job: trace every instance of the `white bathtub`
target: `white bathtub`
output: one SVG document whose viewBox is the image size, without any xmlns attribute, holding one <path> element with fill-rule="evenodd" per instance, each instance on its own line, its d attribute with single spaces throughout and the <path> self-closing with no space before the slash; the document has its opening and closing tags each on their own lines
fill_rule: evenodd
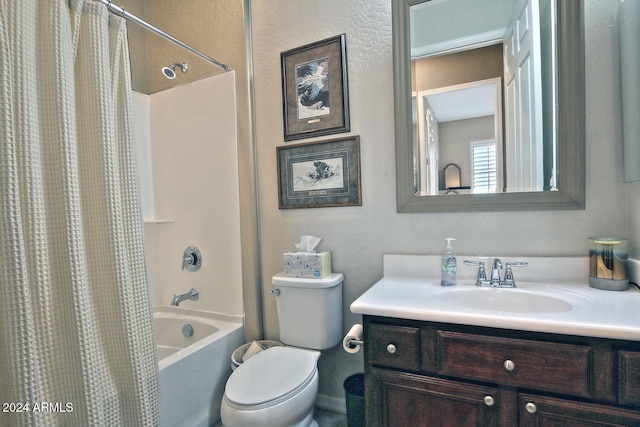
<svg viewBox="0 0 640 427">
<path fill-rule="evenodd" d="M 220 417 L 220 407 L 226 382 L 231 373 L 230 358 L 233 351 L 245 342 L 242 317 L 176 307 L 157 307 L 153 309 L 158 348 L 160 392 L 161 396 L 161 426 L 166 427 L 189 426 L 207 427 L 219 421 Z M 184 337 L 182 331 L 186 324 L 191 325 L 194 334 L 190 337 Z"/>
</svg>

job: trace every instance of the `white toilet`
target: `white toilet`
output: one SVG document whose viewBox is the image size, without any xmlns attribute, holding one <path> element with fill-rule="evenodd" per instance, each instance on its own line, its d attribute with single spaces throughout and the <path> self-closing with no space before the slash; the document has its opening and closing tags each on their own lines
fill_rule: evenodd
<svg viewBox="0 0 640 427">
<path fill-rule="evenodd" d="M 273 276 L 272 283 L 275 288 L 271 291 L 276 297 L 277 310 L 281 340 L 286 347 L 272 347 L 250 358 L 234 371 L 227 382 L 221 408 L 221 416 L 224 427 L 262 426 L 267 427 L 297 427 L 318 426 L 313 419 L 313 410 L 318 388 L 318 378 L 317 361 L 321 350 L 333 347 L 342 341 L 342 283 L 344 278 L 341 273 L 334 273 L 322 279 L 307 279 L 287 277 L 281 274 Z"/>
</svg>

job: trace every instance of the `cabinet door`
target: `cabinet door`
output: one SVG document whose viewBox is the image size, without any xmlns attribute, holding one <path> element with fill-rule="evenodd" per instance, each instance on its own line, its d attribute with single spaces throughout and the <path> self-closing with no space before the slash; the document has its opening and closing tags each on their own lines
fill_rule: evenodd
<svg viewBox="0 0 640 427">
<path fill-rule="evenodd" d="M 367 426 L 420 427 L 483 427 L 498 426 L 498 389 L 389 370 L 373 368 L 370 371 L 369 382 L 365 395 L 366 403 Z"/>
<path fill-rule="evenodd" d="M 623 426 L 640 426 L 640 411 L 633 411 L 614 407 L 545 397 L 533 395 L 521 395 L 519 400 L 520 410 L 520 427 L 585 427 L 606 426 L 610 427 Z"/>
<path fill-rule="evenodd" d="M 640 403 L 640 352 L 624 351 L 620 351 L 618 355 L 619 393 L 618 399 L 621 404 L 638 406 Z"/>
</svg>

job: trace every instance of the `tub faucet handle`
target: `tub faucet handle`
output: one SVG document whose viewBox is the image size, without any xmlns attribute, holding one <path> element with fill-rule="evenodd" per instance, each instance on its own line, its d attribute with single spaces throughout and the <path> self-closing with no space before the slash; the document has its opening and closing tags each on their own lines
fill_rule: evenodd
<svg viewBox="0 0 640 427">
<path fill-rule="evenodd" d="M 200 252 L 196 247 L 187 247 L 183 253 L 182 266 L 181 271 L 185 271 L 185 267 L 189 272 L 195 272 L 201 267 L 202 259 Z"/>
</svg>

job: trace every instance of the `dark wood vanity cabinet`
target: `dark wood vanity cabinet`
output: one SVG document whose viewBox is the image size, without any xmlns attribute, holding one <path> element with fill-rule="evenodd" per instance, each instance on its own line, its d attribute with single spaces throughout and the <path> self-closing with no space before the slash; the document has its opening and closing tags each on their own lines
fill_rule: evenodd
<svg viewBox="0 0 640 427">
<path fill-rule="evenodd" d="M 531 427 L 640 426 L 640 343 L 634 342 L 414 321 L 364 315 L 365 366 L 365 394 L 367 426 L 450 426 L 454 427 L 477 426 Z"/>
</svg>

